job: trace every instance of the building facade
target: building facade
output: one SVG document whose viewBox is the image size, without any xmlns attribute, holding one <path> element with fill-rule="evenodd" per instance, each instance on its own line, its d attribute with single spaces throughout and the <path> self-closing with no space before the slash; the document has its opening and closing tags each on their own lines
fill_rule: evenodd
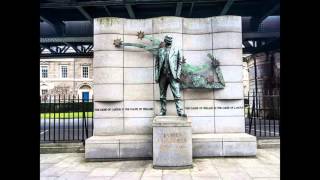
<svg viewBox="0 0 320 180">
<path fill-rule="evenodd" d="M 40 59 L 40 93 L 41 97 L 46 98 L 50 95 L 54 95 L 62 97 L 62 99 L 64 95 L 66 98 L 74 96 L 74 97 L 78 97 L 78 95 L 80 99 L 91 99 L 93 94 L 93 75 L 92 58 L 57 58 L 55 59 L 50 58 L 46 59 Z"/>
</svg>

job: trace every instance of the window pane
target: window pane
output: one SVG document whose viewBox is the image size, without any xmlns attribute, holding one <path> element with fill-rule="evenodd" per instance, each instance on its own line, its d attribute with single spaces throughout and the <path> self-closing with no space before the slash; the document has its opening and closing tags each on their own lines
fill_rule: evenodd
<svg viewBox="0 0 320 180">
<path fill-rule="evenodd" d="M 67 66 L 61 66 L 61 77 L 63 78 L 67 78 Z"/>
<path fill-rule="evenodd" d="M 44 95 L 48 93 L 48 90 L 46 89 L 42 89 L 42 95 Z"/>
<path fill-rule="evenodd" d="M 83 66 L 82 69 L 82 77 L 84 78 L 88 78 L 88 74 L 89 68 L 88 66 Z"/>
<path fill-rule="evenodd" d="M 41 77 L 43 78 L 47 78 L 48 76 L 48 67 L 46 66 L 41 66 L 40 70 L 41 68 Z"/>
</svg>

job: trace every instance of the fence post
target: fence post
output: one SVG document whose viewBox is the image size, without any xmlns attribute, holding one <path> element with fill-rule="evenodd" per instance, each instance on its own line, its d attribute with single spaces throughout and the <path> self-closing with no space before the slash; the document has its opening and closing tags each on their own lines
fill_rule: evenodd
<svg viewBox="0 0 320 180">
<path fill-rule="evenodd" d="M 79 122 L 80 116 L 79 118 L 80 114 L 79 116 L 80 103 L 79 100 L 79 95 L 78 93 L 78 97 L 77 101 L 78 107 L 77 112 L 78 116 L 77 120 L 78 118 L 78 125 L 77 123 L 78 127 L 78 140 L 80 140 L 79 134 L 79 130 L 80 126 L 79 127 Z"/>
<path fill-rule="evenodd" d="M 65 140 L 65 118 L 66 120 L 65 115 L 66 107 L 65 109 L 66 104 L 65 99 L 65 95 L 64 93 L 64 97 L 63 110 L 63 140 Z"/>
<path fill-rule="evenodd" d="M 51 104 L 52 104 L 51 100 L 51 96 L 50 94 L 49 101 L 49 114 L 48 112 L 49 116 L 49 142 L 51 139 L 50 140 L 51 129 Z"/>
<path fill-rule="evenodd" d="M 41 140 L 41 129 L 42 123 L 41 120 L 42 122 L 41 114 L 43 110 L 42 101 L 41 94 L 40 97 L 40 142 Z"/>
<path fill-rule="evenodd" d="M 54 100 L 53 107 L 54 113 L 53 111 L 54 115 L 54 127 L 53 125 L 54 129 L 54 135 L 53 133 L 54 137 L 53 136 L 54 140 L 53 139 L 54 143 L 56 139 L 55 138 L 55 132 L 56 134 L 55 129 L 55 105 L 56 99 L 54 94 Z"/>
<path fill-rule="evenodd" d="M 82 96 L 82 140 L 84 143 L 84 138 L 85 140 L 84 135 L 84 127 L 85 129 L 84 125 L 85 121 L 84 123 L 85 119 L 84 104 L 84 100 Z"/>
<path fill-rule="evenodd" d="M 58 139 L 60 142 L 60 117 L 61 111 L 60 98 L 60 94 L 57 96 L 59 97 L 58 104 L 59 109 L 58 110 L 58 118 L 59 116 L 58 123 L 59 123 L 58 128 Z"/>
<path fill-rule="evenodd" d="M 68 140 L 70 140 L 70 93 L 68 96 L 68 107 L 67 105 L 68 109 L 67 113 L 68 111 L 68 120 L 67 118 L 68 124 Z"/>
<path fill-rule="evenodd" d="M 91 99 L 92 103 L 92 109 L 91 107 L 92 111 L 91 123 L 92 125 L 91 124 L 92 129 L 92 134 L 93 136 L 94 122 L 93 118 L 94 116 L 94 97 L 92 94 L 92 101 Z"/>
<path fill-rule="evenodd" d="M 72 107 L 73 111 L 72 110 L 73 114 L 73 124 L 72 128 L 73 134 L 73 141 L 74 139 L 74 115 L 75 107 L 74 109 L 75 102 L 75 98 L 73 93 L 72 97 L 73 97 L 72 103 Z"/>
</svg>

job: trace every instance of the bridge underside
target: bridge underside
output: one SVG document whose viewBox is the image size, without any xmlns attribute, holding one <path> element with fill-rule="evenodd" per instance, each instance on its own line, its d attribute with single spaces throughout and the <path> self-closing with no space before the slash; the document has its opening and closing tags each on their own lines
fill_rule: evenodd
<svg viewBox="0 0 320 180">
<path fill-rule="evenodd" d="M 55 57 L 93 57 L 93 19 L 100 17 L 119 17 L 124 18 L 139 19 L 163 16 L 176 16 L 190 18 L 199 18 L 223 15 L 235 15 L 242 16 L 243 48 L 244 54 L 250 54 L 279 48 L 280 6 L 279 0 L 198 0 L 129 0 L 125 1 L 121 0 L 103 0 L 99 1 L 93 0 L 40 0 L 40 55 L 42 58 Z"/>
</svg>

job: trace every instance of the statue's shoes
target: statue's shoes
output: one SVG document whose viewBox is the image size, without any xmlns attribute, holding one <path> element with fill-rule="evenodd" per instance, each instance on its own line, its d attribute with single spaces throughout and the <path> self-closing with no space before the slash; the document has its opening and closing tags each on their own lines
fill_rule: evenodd
<svg viewBox="0 0 320 180">
<path fill-rule="evenodd" d="M 165 116 L 166 114 L 166 112 L 161 112 L 157 115 L 160 116 Z"/>
<path fill-rule="evenodd" d="M 184 114 L 178 114 L 178 116 L 185 117 L 187 117 L 187 115 L 183 113 Z"/>
</svg>

